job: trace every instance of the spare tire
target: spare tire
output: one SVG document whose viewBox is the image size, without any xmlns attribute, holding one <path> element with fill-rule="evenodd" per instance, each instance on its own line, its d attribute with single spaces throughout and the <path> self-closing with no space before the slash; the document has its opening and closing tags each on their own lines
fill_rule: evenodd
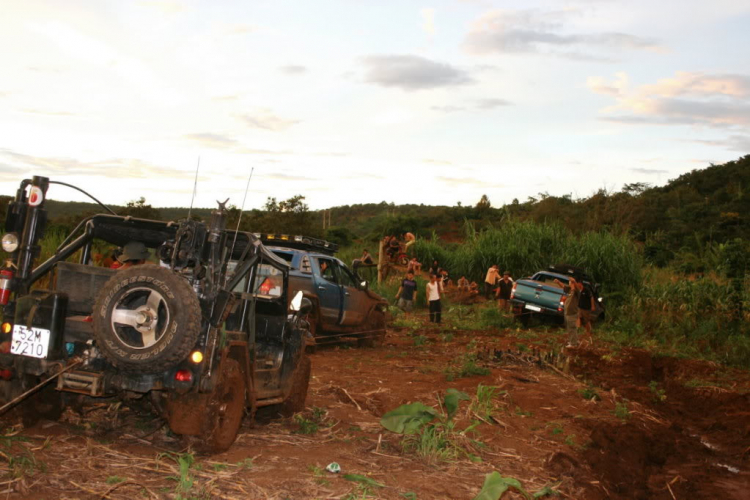
<svg viewBox="0 0 750 500">
<path fill-rule="evenodd" d="M 120 271 L 107 282 L 97 296 L 93 313 L 93 331 L 97 346 L 108 361 L 118 368 L 129 372 L 150 373 L 163 372 L 184 359 L 195 345 L 201 330 L 201 313 L 200 304 L 196 294 L 187 280 L 170 270 L 153 265 L 140 265 Z"/>
</svg>

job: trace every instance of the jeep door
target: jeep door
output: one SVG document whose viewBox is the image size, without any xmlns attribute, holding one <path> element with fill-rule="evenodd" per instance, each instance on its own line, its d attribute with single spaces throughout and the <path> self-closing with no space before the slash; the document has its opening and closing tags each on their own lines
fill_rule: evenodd
<svg viewBox="0 0 750 500">
<path fill-rule="evenodd" d="M 319 299 L 320 309 L 320 313 L 324 328 L 328 325 L 338 325 L 341 315 L 343 299 L 343 291 L 339 279 L 336 260 L 332 258 L 316 257 L 313 259 L 315 267 L 314 271 L 316 292 Z"/>
<path fill-rule="evenodd" d="M 341 324 L 345 326 L 350 326 L 361 325 L 364 321 L 368 311 L 368 297 L 365 291 L 361 289 L 357 276 L 348 269 L 342 262 L 337 260 L 340 282 L 343 289 L 343 312 L 341 320 Z"/>
</svg>

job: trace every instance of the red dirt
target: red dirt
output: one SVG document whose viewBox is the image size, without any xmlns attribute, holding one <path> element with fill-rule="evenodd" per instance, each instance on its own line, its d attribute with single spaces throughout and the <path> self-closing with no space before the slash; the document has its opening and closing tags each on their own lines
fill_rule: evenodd
<svg viewBox="0 0 750 500">
<path fill-rule="evenodd" d="M 615 354 L 605 349 L 580 348 L 556 362 L 557 370 L 538 365 L 528 355 L 535 349 L 546 349 L 548 338 L 533 342 L 515 337 L 516 333 L 464 332 L 452 329 L 453 339 L 441 336 L 442 331 L 426 328 L 415 333 L 426 336 L 426 344 L 418 345 L 406 331 L 390 330 L 384 346 L 374 349 L 322 348 L 312 355 L 313 373 L 304 419 L 320 420 L 316 434 L 299 435 L 300 425 L 292 419 L 269 420 L 260 415 L 258 423 L 245 425 L 232 449 L 220 455 L 197 458 L 192 489 L 182 497 L 209 498 L 346 498 L 347 494 L 363 495 L 362 487 L 322 469 L 334 460 L 348 473 L 365 475 L 386 486 L 369 488 L 370 498 L 401 499 L 410 492 L 420 499 L 467 499 L 477 494 L 487 473 L 494 471 L 518 479 L 533 493 L 548 484 L 569 499 L 745 499 L 750 481 L 750 375 L 701 362 L 653 357 L 644 351 L 630 350 Z M 114 410 L 105 405 L 83 418 L 69 411 L 61 423 L 39 425 L 22 433 L 31 441 L 1 448 L 5 473 L 0 480 L 9 498 L 100 498 L 110 489 L 107 498 L 174 498 L 177 483 L 167 477 L 179 474 L 175 461 L 155 456 L 162 451 L 180 452 L 180 443 L 161 430 L 149 434 L 158 423 L 125 408 Z M 434 406 L 449 387 L 475 395 L 478 384 L 498 386 L 496 424 L 480 424 L 472 438 L 484 444 L 476 449 L 483 462 L 477 464 L 464 457 L 448 462 L 428 462 L 401 446 L 401 438 L 378 425 L 382 414 L 404 403 L 418 401 Z M 491 374 L 447 381 L 443 372 L 471 347 Z M 11 476 L 7 459 L 23 455 L 22 446 L 45 464 L 48 472 Z M 464 429 L 476 418 L 465 401 L 459 409 L 456 428 Z M 602 400 L 586 401 L 578 391 L 592 385 Z M 616 404 L 626 405 L 629 415 L 615 416 Z M 113 475 L 128 479 L 124 484 L 106 483 Z M 252 457 L 252 467 L 236 467 L 236 463 Z M 518 344 L 530 346 L 532 351 L 518 352 Z M 665 400 L 659 401 L 657 389 L 663 389 Z M 658 383 L 654 391 L 648 388 L 651 381 Z"/>
</svg>

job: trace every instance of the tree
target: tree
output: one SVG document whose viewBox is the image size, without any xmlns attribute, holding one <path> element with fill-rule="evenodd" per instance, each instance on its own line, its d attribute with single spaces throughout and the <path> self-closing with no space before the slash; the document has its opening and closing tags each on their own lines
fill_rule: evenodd
<svg viewBox="0 0 750 500">
<path fill-rule="evenodd" d="M 476 206 L 477 210 L 484 211 L 490 208 L 491 208 L 491 203 L 487 195 L 483 194 L 480 200 L 477 204 Z"/>
<path fill-rule="evenodd" d="M 144 197 L 140 197 L 139 199 L 128 202 L 121 214 L 122 215 L 130 216 L 138 218 L 159 220 L 161 217 L 160 211 L 149 204 L 147 204 Z"/>
</svg>

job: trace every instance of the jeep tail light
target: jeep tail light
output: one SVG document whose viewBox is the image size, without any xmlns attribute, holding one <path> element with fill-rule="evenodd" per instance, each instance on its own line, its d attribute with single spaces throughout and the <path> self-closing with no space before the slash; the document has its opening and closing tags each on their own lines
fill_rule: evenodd
<svg viewBox="0 0 750 500">
<path fill-rule="evenodd" d="M 175 380 L 179 382 L 191 382 L 193 376 L 191 371 L 186 369 L 180 369 L 182 370 L 178 370 L 175 374 Z"/>
<path fill-rule="evenodd" d="M 0 326 L 0 331 L 3 334 L 7 335 L 11 333 L 13 329 L 13 325 L 11 323 L 7 322 L 3 322 Z"/>
<path fill-rule="evenodd" d="M 512 289 L 510 296 L 511 299 L 514 299 L 515 295 L 516 287 L 517 287 L 517 283 L 514 283 Z"/>
<path fill-rule="evenodd" d="M 566 297 L 567 296 L 563 294 L 560 299 L 560 302 L 558 308 L 558 312 L 562 312 L 564 309 L 564 308 Z"/>
<path fill-rule="evenodd" d="M 4 269 L 0 271 L 0 305 L 7 305 L 9 301 L 10 295 L 12 290 L 12 286 L 13 272 L 10 270 Z"/>
<path fill-rule="evenodd" d="M 0 370 L 0 378 L 1 378 L 6 381 L 11 379 L 13 375 L 13 374 L 12 370 L 8 369 L 4 369 Z"/>
</svg>

